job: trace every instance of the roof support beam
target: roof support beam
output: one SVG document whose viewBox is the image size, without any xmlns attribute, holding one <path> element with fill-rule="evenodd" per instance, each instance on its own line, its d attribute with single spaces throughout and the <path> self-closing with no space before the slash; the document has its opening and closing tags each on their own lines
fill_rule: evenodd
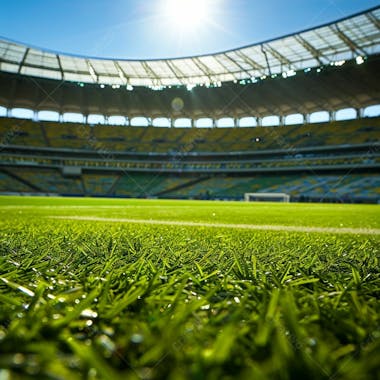
<svg viewBox="0 0 380 380">
<path fill-rule="evenodd" d="M 214 59 L 222 66 L 225 71 L 226 74 L 234 75 L 233 76 L 236 81 L 238 79 L 234 74 L 233 72 L 230 72 L 223 62 L 216 56 L 214 56 Z"/>
<path fill-rule="evenodd" d="M 378 29 L 380 29 L 380 20 L 378 19 L 377 18 L 373 13 L 369 13 L 367 14 L 366 15 L 367 19 L 373 23 L 377 28 Z"/>
<path fill-rule="evenodd" d="M 116 68 L 120 78 L 125 86 L 127 84 L 129 83 L 129 79 L 120 65 L 117 61 L 113 61 L 114 64 Z"/>
<path fill-rule="evenodd" d="M 262 74 L 265 74 L 265 67 L 253 60 L 241 51 L 237 50 L 234 53 L 240 57 L 244 62 L 250 65 L 251 65 L 253 70 L 259 70 L 263 71 Z M 228 55 L 227 53 L 224 55 Z"/>
<path fill-rule="evenodd" d="M 169 60 L 166 60 L 165 62 L 169 68 L 171 72 L 175 75 L 176 79 L 180 81 L 183 85 L 185 85 L 190 84 L 182 79 L 182 78 L 186 78 L 186 77 L 181 71 L 174 63 Z"/>
<path fill-rule="evenodd" d="M 291 61 L 288 59 L 283 55 L 271 47 L 270 45 L 266 44 L 265 47 L 265 51 L 269 52 L 272 56 L 276 58 L 281 64 L 281 68 L 282 66 L 283 65 L 287 65 L 290 69 L 291 67 Z M 262 51 L 264 47 L 264 45 L 263 44 L 262 47 Z"/>
<path fill-rule="evenodd" d="M 363 55 L 367 55 L 367 53 L 354 42 L 344 33 L 341 30 L 338 25 L 339 24 L 336 24 L 330 27 L 335 33 L 350 49 L 354 54 Z"/>
<path fill-rule="evenodd" d="M 152 69 L 148 64 L 146 61 L 141 61 L 141 63 L 144 68 L 148 74 L 153 77 L 156 82 L 155 85 L 161 85 L 161 81 L 160 78 Z M 148 76 L 149 78 L 149 75 Z"/>
<path fill-rule="evenodd" d="M 203 74 L 209 78 L 210 82 L 213 82 L 212 75 L 215 73 L 210 72 L 210 71 L 207 66 L 202 63 L 199 59 L 199 58 L 196 57 L 192 59 L 192 60 L 197 67 L 201 70 Z"/>
<path fill-rule="evenodd" d="M 302 37 L 299 35 L 295 35 L 295 39 L 309 52 L 312 54 L 312 55 L 318 62 L 321 66 L 324 64 L 321 59 L 322 56 L 323 58 L 323 54 L 319 51 L 307 41 Z"/>
<path fill-rule="evenodd" d="M 59 67 L 59 68 L 61 75 L 61 80 L 64 80 L 64 70 L 63 70 L 60 58 L 61 57 L 57 54 L 56 56 Z"/>
<path fill-rule="evenodd" d="M 87 59 L 86 61 L 88 68 L 90 74 L 94 82 L 97 83 L 99 82 L 99 77 L 92 65 L 91 66 L 90 60 Z"/>
<path fill-rule="evenodd" d="M 250 73 L 237 62 L 232 59 L 226 54 L 223 55 L 223 56 L 235 65 L 243 72 L 247 75 L 247 78 L 251 77 Z M 232 74 L 236 80 L 242 79 L 242 78 L 235 75 L 235 72 L 230 72 L 228 68 L 223 64 L 219 58 L 219 56 L 215 56 L 215 58 L 221 66 L 225 69 L 228 74 Z"/>
<path fill-rule="evenodd" d="M 268 70 L 269 75 L 271 76 L 272 74 L 271 69 L 268 58 L 267 53 L 265 50 L 263 45 L 261 45 L 261 50 L 265 58 Z"/>
<path fill-rule="evenodd" d="M 27 56 L 30 50 L 30 48 L 27 48 L 19 65 L 18 72 L 18 74 L 20 74 L 23 66 L 25 62 Z"/>
</svg>

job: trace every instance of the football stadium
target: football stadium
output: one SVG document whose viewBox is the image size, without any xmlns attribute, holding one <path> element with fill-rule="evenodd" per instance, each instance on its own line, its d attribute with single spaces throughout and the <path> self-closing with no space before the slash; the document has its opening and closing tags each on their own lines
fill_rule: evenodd
<svg viewBox="0 0 380 380">
<path fill-rule="evenodd" d="M 133 59 L 103 58 L 59 52 L 0 37 L 0 380 L 27 379 L 219 379 L 379 379 L 380 325 L 380 6 L 265 41 L 215 53 L 163 59 Z"/>
</svg>

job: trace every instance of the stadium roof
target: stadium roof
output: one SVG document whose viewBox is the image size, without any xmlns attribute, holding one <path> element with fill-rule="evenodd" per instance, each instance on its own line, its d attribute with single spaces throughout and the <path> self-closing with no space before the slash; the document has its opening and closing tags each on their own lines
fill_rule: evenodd
<svg viewBox="0 0 380 380">
<path fill-rule="evenodd" d="M 276 74 L 291 75 L 295 72 L 328 64 L 341 62 L 359 57 L 364 57 L 380 53 L 380 6 L 341 20 L 280 38 L 220 53 L 186 58 L 151 60 L 124 60 L 81 57 L 39 49 L 4 39 L 0 40 L 0 71 L 49 79 L 116 86 L 143 86 L 153 88 L 181 85 L 190 86 L 204 85 L 266 77 Z"/>
</svg>

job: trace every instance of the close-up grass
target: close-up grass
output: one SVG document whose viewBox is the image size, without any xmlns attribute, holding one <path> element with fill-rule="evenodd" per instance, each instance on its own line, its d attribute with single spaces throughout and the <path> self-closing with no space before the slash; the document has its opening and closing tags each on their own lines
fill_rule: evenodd
<svg viewBox="0 0 380 380">
<path fill-rule="evenodd" d="M 380 276 L 379 272 L 380 208 L 376 205 L 289 204 L 263 203 L 143 200 L 8 197 L 2 196 L 0 202 L 0 379 L 210 379 L 380 379 Z"/>
</svg>

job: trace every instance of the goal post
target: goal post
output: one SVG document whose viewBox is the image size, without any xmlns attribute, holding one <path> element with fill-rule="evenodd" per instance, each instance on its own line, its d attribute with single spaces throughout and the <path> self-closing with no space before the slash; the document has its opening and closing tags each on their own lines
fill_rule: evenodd
<svg viewBox="0 0 380 380">
<path fill-rule="evenodd" d="M 290 195 L 285 193 L 245 193 L 244 196 L 244 200 L 247 202 L 254 201 L 259 202 L 257 201 L 278 202 L 290 202 Z"/>
</svg>

